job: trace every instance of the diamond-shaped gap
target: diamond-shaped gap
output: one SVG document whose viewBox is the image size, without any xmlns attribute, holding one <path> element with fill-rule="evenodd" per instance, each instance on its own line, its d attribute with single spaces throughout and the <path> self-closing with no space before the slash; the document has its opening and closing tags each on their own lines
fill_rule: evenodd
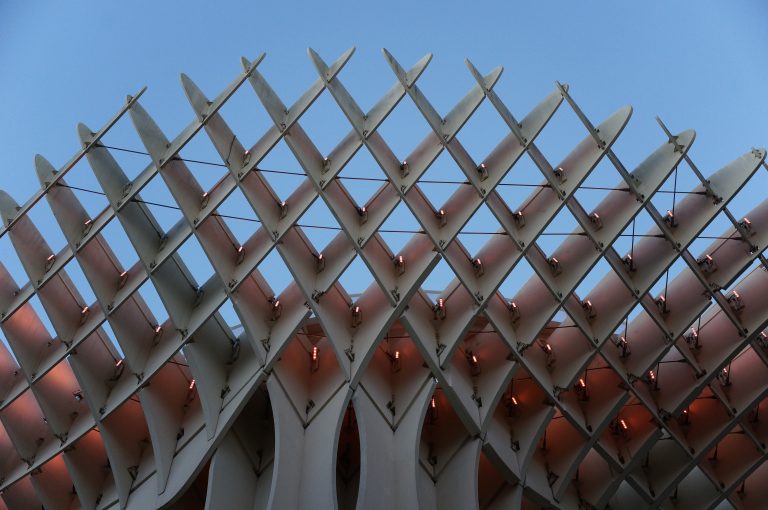
<svg viewBox="0 0 768 510">
<path fill-rule="evenodd" d="M 261 226 L 260 221 L 243 193 L 237 187 L 217 209 L 215 213 L 220 221 L 226 224 L 231 233 L 235 238 L 235 242 L 242 246 Z"/>
<path fill-rule="evenodd" d="M 153 178 L 141 192 L 141 198 L 134 199 L 143 202 L 149 210 L 163 231 L 167 232 L 182 218 L 182 214 L 176 202 L 160 176 L 158 175 Z"/>
<path fill-rule="evenodd" d="M 426 137 L 434 138 L 432 129 L 409 97 L 404 97 L 380 126 L 377 131 L 383 138 L 399 160 L 406 160 Z"/>
<path fill-rule="evenodd" d="M 201 130 L 187 143 L 177 156 L 185 161 L 187 168 L 200 185 L 204 192 L 210 191 L 217 183 L 229 173 L 224 162 L 206 133 Z"/>
<path fill-rule="evenodd" d="M 302 227 L 303 232 L 313 245 L 315 249 L 319 252 L 334 238 L 341 232 L 341 228 L 331 210 L 323 200 L 318 199 L 311 205 L 297 223 L 298 226 Z"/>
<path fill-rule="evenodd" d="M 372 358 L 361 379 L 361 385 L 382 414 L 393 426 L 397 424 L 412 404 L 430 373 L 413 341 L 400 323 L 396 322 L 389 330 L 383 340 L 375 350 Z"/>
<path fill-rule="evenodd" d="M 485 420 L 485 416 L 489 412 L 500 387 L 502 387 L 515 366 L 512 352 L 498 332 L 493 329 L 487 322 L 485 318 L 481 316 L 475 323 L 468 335 L 464 338 L 459 347 L 454 353 L 451 363 L 455 370 L 452 387 L 454 391 L 465 393 L 459 395 L 470 410 L 476 408 L 479 413 L 481 421 Z M 460 388 L 463 382 L 464 388 Z"/>
<path fill-rule="evenodd" d="M 421 177 L 418 182 L 418 187 L 432 205 L 435 210 L 439 210 L 446 202 L 457 190 L 461 186 L 468 186 L 466 176 L 459 167 L 448 152 L 443 150 L 430 167 Z"/>
<path fill-rule="evenodd" d="M 541 172 L 527 153 L 520 158 L 512 168 L 505 176 L 495 189 L 506 205 L 514 212 L 520 209 L 525 200 L 529 197 L 540 191 L 543 185 L 547 185 Z"/>
<path fill-rule="evenodd" d="M 48 335 L 52 338 L 56 338 L 56 332 L 38 296 L 36 294 L 31 296 L 27 303 L 31 305 L 34 311 L 47 331 Z"/>
<path fill-rule="evenodd" d="M 378 230 L 379 234 L 386 243 L 393 254 L 398 254 L 414 235 L 427 235 L 419 232 L 422 228 L 407 206 L 404 202 L 400 202 Z"/>
<path fill-rule="evenodd" d="M 299 122 L 309 138 L 323 156 L 327 156 L 342 140 L 352 129 L 351 125 L 330 93 L 325 89 L 301 118 Z"/>
<path fill-rule="evenodd" d="M 763 267 L 762 263 L 759 259 L 755 259 L 734 279 L 728 287 L 721 291 L 726 295 L 727 295 L 736 288 L 743 279 L 748 275 L 754 271 L 759 270 Z"/>
<path fill-rule="evenodd" d="M 536 145 L 549 161 L 552 167 L 556 167 L 576 146 L 579 142 L 590 135 L 573 110 L 564 100 L 560 107 L 536 139 Z M 593 124 L 597 125 L 602 119 L 598 121 L 592 119 Z"/>
<path fill-rule="evenodd" d="M 98 181 L 83 157 L 74 168 L 67 173 L 65 178 L 57 185 L 66 187 L 72 192 L 90 217 L 94 218 L 106 208 L 109 204 Z M 66 184 L 61 183 L 66 180 Z"/>
<path fill-rule="evenodd" d="M 418 85 L 421 91 L 429 100 L 437 112 L 444 117 L 463 99 L 472 88 L 478 85 L 464 64 L 454 59 L 444 59 L 437 57 L 432 60 L 427 70 L 419 80 Z M 405 69 L 408 61 L 401 57 L 397 53 L 396 58 L 401 58 L 400 63 Z M 484 75 L 491 72 L 490 66 L 479 71 Z M 452 76 L 448 81 L 445 76 Z"/>
<path fill-rule="evenodd" d="M 199 242 L 195 236 L 190 236 L 181 246 L 176 252 L 181 258 L 186 265 L 198 285 L 202 286 L 213 275 L 214 270 L 207 256 Z"/>
<path fill-rule="evenodd" d="M 508 384 L 504 393 L 493 410 L 493 423 L 489 426 L 490 430 L 496 429 L 509 431 L 509 440 L 497 445 L 496 448 L 507 450 L 510 446 L 519 458 L 526 458 L 530 450 L 534 447 L 543 428 L 544 423 L 548 422 L 553 413 L 553 407 L 548 404 L 548 397 L 542 390 L 539 382 L 521 365 L 516 365 L 513 377 Z"/>
<path fill-rule="evenodd" d="M 252 147 L 270 128 L 274 127 L 274 123 L 253 91 L 251 86 L 247 81 L 229 98 L 219 110 L 219 114 L 246 149 Z"/>
<path fill-rule="evenodd" d="M 358 207 L 365 206 L 370 202 L 377 190 L 379 190 L 387 179 L 381 168 L 368 150 L 362 147 L 349 161 L 338 175 L 343 185 Z"/>
<path fill-rule="evenodd" d="M 677 258 L 668 269 L 668 270 L 664 272 L 651 288 L 649 294 L 655 298 L 666 293 L 668 286 L 667 282 L 671 282 L 684 270 L 689 270 L 685 261 L 681 258 Z M 672 296 L 665 296 L 667 307 L 671 309 L 674 305 Z"/>
<path fill-rule="evenodd" d="M 501 227 L 496 218 L 483 202 L 480 206 L 458 234 L 458 238 L 471 257 L 475 256 L 482 247 L 491 240 L 494 236 L 507 234 L 497 234 Z"/>
<path fill-rule="evenodd" d="M 307 56 L 306 50 L 297 48 L 293 55 L 295 61 L 301 64 L 286 68 L 282 59 L 274 58 L 276 54 L 267 54 L 258 66 L 257 70 L 269 84 L 272 89 L 277 93 L 284 104 L 288 108 L 306 92 L 315 82 L 319 80 L 317 71 Z M 249 83 L 244 83 L 243 88 L 246 96 L 250 95 L 261 104 Z M 251 63 L 258 55 L 255 51 L 244 55 Z M 339 49 L 337 54 L 332 56 L 334 61 L 343 53 L 344 49 Z"/>
<path fill-rule="evenodd" d="M 419 448 L 419 459 L 423 467 L 434 476 L 441 472 L 465 442 L 468 434 L 463 424 L 453 408 L 442 388 L 437 387 L 428 405 L 422 427 Z"/>
<path fill-rule="evenodd" d="M 370 284 L 374 282 L 374 278 L 368 267 L 359 255 L 355 257 L 351 263 L 340 276 L 338 281 L 344 288 L 354 301 L 367 289 Z"/>
<path fill-rule="evenodd" d="M 691 169 L 685 164 L 680 164 L 672 171 L 656 193 L 652 196 L 650 201 L 658 210 L 663 215 L 672 210 L 677 204 L 686 199 L 689 195 L 701 182 L 693 173 Z"/>
<path fill-rule="evenodd" d="M 586 213 L 590 214 L 601 201 L 610 193 L 615 189 L 628 189 L 627 185 L 621 178 L 613 166 L 607 158 L 603 158 L 587 177 L 576 191 L 575 196 Z M 627 199 L 631 200 L 632 196 L 627 192 Z"/>
<path fill-rule="evenodd" d="M 612 269 L 610 265 L 602 256 L 593 267 L 589 270 L 584 278 L 576 288 L 574 294 L 583 300 L 587 298 L 595 287 Z"/>
<path fill-rule="evenodd" d="M 641 209 L 632 221 L 630 221 L 626 228 L 617 238 L 612 245 L 620 257 L 633 253 L 633 246 L 637 245 L 651 229 L 657 228 L 655 223 L 649 214 L 645 209 Z"/>
<path fill-rule="evenodd" d="M 132 267 L 138 260 L 138 256 L 130 242 L 122 226 L 117 219 L 111 221 L 101 230 L 100 234 L 103 238 L 105 244 L 109 246 L 113 254 L 124 270 Z"/>
<path fill-rule="evenodd" d="M 459 138 L 463 147 L 470 155 L 477 165 L 481 164 L 493 150 L 508 134 L 514 136 L 507 125 L 493 106 L 490 101 L 484 100 L 461 129 Z M 505 168 L 498 171 L 507 171 Z"/>
<path fill-rule="evenodd" d="M 737 233 L 730 239 L 723 237 L 729 230 L 733 229 L 733 225 L 724 212 L 719 212 L 711 222 L 687 248 L 694 257 L 704 256 L 707 248 L 712 245 L 719 246 L 733 243 L 742 244 L 746 249 L 746 244 L 743 244 L 738 233 Z M 735 218 L 740 221 L 741 216 Z"/>
<path fill-rule="evenodd" d="M 232 336 L 235 337 L 236 335 L 234 328 L 241 325 L 240 319 L 236 312 L 231 299 L 226 299 L 217 311 L 220 314 L 224 321 L 231 330 Z"/>
<path fill-rule="evenodd" d="M 622 380 L 600 354 L 593 356 L 584 368 L 577 371 L 570 382 L 571 390 L 562 394 L 559 400 L 572 416 L 582 420 L 585 427 L 588 431 L 600 426 L 608 416 L 612 415 L 626 395 L 626 391 L 621 386 Z"/>
<path fill-rule="evenodd" d="M 523 286 L 535 273 L 526 258 L 521 258 L 511 272 L 500 285 L 499 290 L 503 295 L 509 298 L 516 295 Z"/>
<path fill-rule="evenodd" d="M 442 257 L 440 260 L 422 284 L 422 288 L 432 299 L 436 299 L 437 295 L 443 292 L 450 282 L 454 280 L 455 274 L 445 260 Z"/>
<path fill-rule="evenodd" d="M 285 200 L 292 194 L 294 190 L 300 186 L 307 177 L 305 172 L 301 165 L 297 160 L 285 141 L 281 138 L 257 164 L 255 169 L 270 185 L 274 192 L 281 200 Z"/>
<path fill-rule="evenodd" d="M 277 250 L 272 250 L 262 261 L 257 268 L 261 276 L 266 280 L 275 296 L 280 296 L 286 288 L 294 279 L 281 256 Z"/>
<path fill-rule="evenodd" d="M 151 311 L 156 323 L 152 325 L 150 317 L 146 317 L 149 327 L 153 328 L 157 325 L 163 325 L 169 318 L 168 313 L 152 281 L 148 279 L 137 291 L 146 304 L 147 308 Z"/>
<path fill-rule="evenodd" d="M 274 366 L 274 373 L 283 387 L 301 419 L 306 423 L 313 418 L 344 383 L 345 377 L 340 367 L 332 346 L 319 324 L 312 320 L 304 326 L 293 339 L 289 340 L 281 353 L 280 358 Z"/>
<path fill-rule="evenodd" d="M 561 244 L 569 238 L 574 230 L 581 230 L 581 228 L 576 220 L 568 209 L 563 207 L 544 230 L 536 241 L 539 247 L 547 256 L 551 256 Z"/>
<path fill-rule="evenodd" d="M 108 321 L 104 321 L 101 326 L 105 337 L 111 344 L 111 345 L 118 354 L 121 359 L 125 357 L 125 355 L 117 340 L 113 330 L 111 326 Z"/>
<path fill-rule="evenodd" d="M 133 181 L 143 170 L 153 163 L 143 144 L 130 119 L 130 115 L 124 115 L 104 136 L 101 140 L 101 144 L 108 148 L 109 152 L 125 174 L 129 180 Z"/>
<path fill-rule="evenodd" d="M 64 269 L 84 301 L 83 305 L 91 305 L 97 301 L 94 293 L 88 280 L 85 276 L 78 260 L 74 259 L 64 267 Z"/>
</svg>

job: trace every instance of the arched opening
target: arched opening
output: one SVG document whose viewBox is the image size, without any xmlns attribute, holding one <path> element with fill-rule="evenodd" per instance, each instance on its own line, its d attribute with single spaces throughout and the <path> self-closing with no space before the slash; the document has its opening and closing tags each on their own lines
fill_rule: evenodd
<svg viewBox="0 0 768 510">
<path fill-rule="evenodd" d="M 339 510 L 351 510 L 355 508 L 359 489 L 360 473 L 360 443 L 358 426 L 354 408 L 350 401 L 347 408 L 341 427 L 339 438 L 336 462 L 336 481 L 338 506 Z"/>
</svg>

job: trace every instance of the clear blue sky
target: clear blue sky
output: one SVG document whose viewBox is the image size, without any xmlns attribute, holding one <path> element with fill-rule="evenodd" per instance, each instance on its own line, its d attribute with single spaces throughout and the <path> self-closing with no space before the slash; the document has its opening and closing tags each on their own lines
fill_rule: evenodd
<svg viewBox="0 0 768 510">
<path fill-rule="evenodd" d="M 616 2 L 611 0 L 502 2 L 242 2 L 162 1 L 112 2 L 86 1 L 0 2 L 0 186 L 22 204 L 38 187 L 32 157 L 40 152 L 59 168 L 79 149 L 75 126 L 81 120 L 96 130 L 120 107 L 126 95 L 148 85 L 142 104 L 172 139 L 193 117 L 179 83 L 178 74 L 185 72 L 212 98 L 241 71 L 239 57 L 268 54 L 259 69 L 289 105 L 317 76 L 305 50 L 311 46 L 330 62 L 352 45 L 358 50 L 340 77 L 364 109 L 370 107 L 395 80 L 379 50 L 386 46 L 406 68 L 429 51 L 435 55 L 419 86 L 443 115 L 474 84 L 462 61 L 469 57 L 483 73 L 501 64 L 506 69 L 495 89 L 519 118 L 553 89 L 554 79 L 570 84 L 572 94 L 596 124 L 625 103 L 634 106 L 634 115 L 615 150 L 630 168 L 665 140 L 653 119 L 659 114 L 675 132 L 694 127 L 699 135 L 691 154 L 706 175 L 754 146 L 768 145 L 766 86 L 768 82 L 768 3 L 761 0 L 739 1 Z M 302 123 L 322 150 L 329 151 L 350 128 L 326 92 Z M 268 128 L 268 119 L 246 84 L 223 113 L 248 145 Z M 407 98 L 381 132 L 399 155 L 405 155 L 428 130 Z M 478 160 L 506 133 L 499 118 L 486 104 L 458 137 Z M 539 145 L 555 164 L 585 133 L 565 104 Z M 741 213 L 763 198 L 768 180 L 763 174 L 733 207 Z M 0 257 L 21 284 L 27 281 L 6 237 L 0 240 Z M 46 218 L 47 206 L 42 205 L 33 214 L 57 251 L 65 242 Z M 369 156 L 354 160 L 344 175 L 382 175 Z M 127 121 L 106 142 L 141 149 Z M 428 174 L 432 177 L 461 178 L 450 159 L 442 156 Z M 299 169 L 286 151 L 278 152 L 261 165 L 272 168 Z M 537 182 L 541 179 L 529 163 L 507 177 L 507 182 Z M 71 184 L 96 187 L 87 165 L 80 165 L 68 179 Z M 215 160 L 210 146 L 201 141 L 185 149 L 184 156 Z M 618 174 L 600 166 L 591 184 L 614 185 Z M 250 209 L 235 197 L 224 212 L 252 216 Z M 120 157 L 128 173 L 134 176 L 147 161 Z M 360 262 L 342 283 L 359 293 L 357 271 L 365 271 Z M 168 202 L 171 197 L 158 186 L 150 186 L 143 196 Z M 502 289 L 513 293 L 530 272 L 524 269 Z M 212 184 L 219 173 L 193 167 L 205 183 Z M 448 278 L 444 266 L 428 284 L 442 288 Z M 319 204 L 311 219 L 318 224 L 332 219 Z M 285 271 L 273 271 L 275 291 L 288 283 Z M 416 226 L 406 215 L 395 216 L 388 225 Z M 484 242 L 484 237 L 461 237 L 472 250 Z M 361 201 L 374 190 L 363 185 L 352 192 Z M 451 193 L 452 188 L 431 191 L 438 203 Z M 95 213 L 105 202 L 83 194 Z M 156 211 L 167 227 L 179 216 Z M 247 236 L 254 226 L 231 225 L 239 235 Z M 297 181 L 274 181 L 278 190 L 289 190 Z M 320 247 L 329 239 L 325 233 L 310 234 Z M 488 228 L 481 215 L 468 228 Z M 689 173 L 680 177 L 683 189 L 692 185 Z M 569 230 L 573 224 L 563 219 L 556 227 Z M 406 240 L 389 239 L 395 248 Z M 200 251 L 190 244 L 188 257 Z M 281 266 L 275 256 L 266 262 Z"/>
</svg>

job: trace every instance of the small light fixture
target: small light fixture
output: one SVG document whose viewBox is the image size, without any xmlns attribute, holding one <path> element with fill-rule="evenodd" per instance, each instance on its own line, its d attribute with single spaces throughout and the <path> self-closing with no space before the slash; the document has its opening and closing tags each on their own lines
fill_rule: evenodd
<svg viewBox="0 0 768 510">
<path fill-rule="evenodd" d="M 751 232 L 752 226 L 751 221 L 746 217 L 745 217 L 739 222 L 739 226 L 748 233 Z"/>
<path fill-rule="evenodd" d="M 558 168 L 554 169 L 554 173 L 555 177 L 557 177 L 560 182 L 563 183 L 567 181 L 567 177 L 565 169 L 562 167 L 556 167 Z"/>
<path fill-rule="evenodd" d="M 276 322 L 280 318 L 282 311 L 282 305 L 279 299 L 274 296 L 268 300 L 271 305 L 270 310 L 270 322 Z"/>
<path fill-rule="evenodd" d="M 391 367 L 391 371 L 394 373 L 399 372 L 401 368 L 401 354 L 399 350 L 395 350 L 394 353 L 390 354 L 389 356 Z"/>
<path fill-rule="evenodd" d="M 690 349 L 694 349 L 695 350 L 700 348 L 699 334 L 698 334 L 697 330 L 691 327 L 689 331 L 683 336 L 685 340 Z"/>
<path fill-rule="evenodd" d="M 487 180 L 489 176 L 488 170 L 485 164 L 481 163 L 477 168 L 479 178 L 481 182 Z"/>
<path fill-rule="evenodd" d="M 548 266 L 549 265 L 553 275 L 555 276 L 559 275 L 562 271 L 562 269 L 559 260 L 555 257 L 554 256 L 547 259 Z"/>
<path fill-rule="evenodd" d="M 161 325 L 158 324 L 154 326 L 153 331 L 153 335 L 152 344 L 156 346 L 159 342 L 161 338 L 163 333 L 163 329 Z"/>
<path fill-rule="evenodd" d="M 279 217 L 280 219 L 284 219 L 287 215 L 288 209 L 287 203 L 284 201 L 280 201 L 278 205 L 279 209 Z"/>
<path fill-rule="evenodd" d="M 409 175 L 409 165 L 407 161 L 403 160 L 399 167 L 400 169 L 400 174 L 402 178 L 404 178 Z"/>
<path fill-rule="evenodd" d="M 249 163 L 251 158 L 251 154 L 249 150 L 245 150 L 243 154 L 243 158 L 242 165 L 244 168 Z"/>
<path fill-rule="evenodd" d="M 718 374 L 718 378 L 722 386 L 730 386 L 731 382 L 730 377 L 730 372 L 728 368 L 724 367 Z"/>
<path fill-rule="evenodd" d="M 620 358 L 626 358 L 631 353 L 630 348 L 628 342 L 624 336 L 614 335 L 614 344 L 619 352 Z"/>
<path fill-rule="evenodd" d="M 360 223 L 363 224 L 367 222 L 368 218 L 368 212 L 366 206 L 362 206 L 357 208 L 357 212 L 359 217 Z"/>
<path fill-rule="evenodd" d="M 515 221 L 517 228 L 521 228 L 525 226 L 525 217 L 522 211 L 519 210 L 513 214 L 513 220 Z"/>
<path fill-rule="evenodd" d="M 245 249 L 243 245 L 239 245 L 236 251 L 236 265 L 240 265 L 243 262 L 245 254 Z"/>
<path fill-rule="evenodd" d="M 360 306 L 356 305 L 352 307 L 351 314 L 351 328 L 357 328 L 362 322 L 362 314 Z"/>
<path fill-rule="evenodd" d="M 204 192 L 201 197 L 200 209 L 202 210 L 203 209 L 207 206 L 209 202 L 210 196 L 208 192 Z"/>
<path fill-rule="evenodd" d="M 631 254 L 627 254 L 623 259 L 623 262 L 628 272 L 634 272 L 636 269 L 635 262 Z"/>
<path fill-rule="evenodd" d="M 56 260 L 56 258 L 54 254 L 50 254 L 46 259 L 46 263 L 44 267 L 45 272 L 47 272 L 51 269 L 54 264 Z"/>
<path fill-rule="evenodd" d="M 667 210 L 667 212 L 665 216 L 664 215 L 664 220 L 670 228 L 672 228 L 677 227 L 678 223 L 677 222 L 674 214 L 671 210 Z"/>
<path fill-rule="evenodd" d="M 88 305 L 84 306 L 81 308 L 79 324 L 81 327 L 86 321 L 89 315 L 90 310 Z"/>
<path fill-rule="evenodd" d="M 481 372 L 477 356 L 471 351 L 466 351 L 465 355 L 470 368 L 470 375 L 474 377 L 479 376 Z"/>
<path fill-rule="evenodd" d="M 190 392 L 194 391 L 194 390 L 196 386 L 196 380 L 193 378 L 190 382 L 188 388 L 188 389 Z"/>
<path fill-rule="evenodd" d="M 395 272 L 396 276 L 400 276 L 404 274 L 405 273 L 405 269 L 404 256 L 400 255 L 394 258 L 394 264 Z"/>
<path fill-rule="evenodd" d="M 317 273 L 318 273 L 322 272 L 325 268 L 325 259 L 322 253 L 318 253 L 316 257 L 315 258 L 315 268 Z"/>
<path fill-rule="evenodd" d="M 597 212 L 594 212 L 589 215 L 589 219 L 595 230 L 600 230 L 603 226 L 602 220 L 600 216 Z"/>
<path fill-rule="evenodd" d="M 444 227 L 447 223 L 447 217 L 446 213 L 444 209 L 440 209 L 436 214 L 436 218 L 438 219 L 439 225 L 440 227 Z"/>
<path fill-rule="evenodd" d="M 123 271 L 119 274 L 118 283 L 118 289 L 122 289 L 126 283 L 128 279 L 128 273 L 127 271 Z"/>
<path fill-rule="evenodd" d="M 653 390 L 658 389 L 658 380 L 654 370 L 649 370 L 647 374 L 647 381 L 652 388 Z"/>
<path fill-rule="evenodd" d="M 657 307 L 662 314 L 667 314 L 669 313 L 669 309 L 667 305 L 667 301 L 665 295 L 661 294 L 656 298 L 655 302 Z"/>
<path fill-rule="evenodd" d="M 735 290 L 733 290 L 727 299 L 728 302 L 734 312 L 740 312 L 744 308 L 744 304 L 742 299 L 739 293 Z"/>
<path fill-rule="evenodd" d="M 331 166 L 331 162 L 330 158 L 326 156 L 326 157 L 323 158 L 322 165 L 322 172 L 323 174 L 328 172 L 329 171 Z"/>
<path fill-rule="evenodd" d="M 574 389 L 580 401 L 588 401 L 589 397 L 587 386 L 584 378 L 579 378 L 575 385 L 574 384 Z"/>
<path fill-rule="evenodd" d="M 717 270 L 717 266 L 713 258 L 710 254 L 707 254 L 697 259 L 697 263 L 702 272 L 707 273 L 712 273 Z"/>
<path fill-rule="evenodd" d="M 520 312 L 518 305 L 514 301 L 510 301 L 508 305 L 509 314 L 510 316 L 510 320 L 513 325 L 518 323 L 521 317 Z"/>
<path fill-rule="evenodd" d="M 310 356 L 310 372 L 316 372 L 319 368 L 319 349 L 317 345 L 313 345 Z"/>
<path fill-rule="evenodd" d="M 757 341 L 761 348 L 766 349 L 768 349 L 768 335 L 764 332 L 760 332 L 758 336 L 757 337 Z"/>
<path fill-rule="evenodd" d="M 476 277 L 481 277 L 484 273 L 484 268 L 482 262 L 480 258 L 474 258 L 472 261 L 472 267 Z"/>
<path fill-rule="evenodd" d="M 445 300 L 442 298 L 438 298 L 437 303 L 433 306 L 434 318 L 437 320 L 444 320 L 446 317 L 446 311 Z"/>
<path fill-rule="evenodd" d="M 78 390 L 73 391 L 72 396 L 73 394 L 74 399 L 79 402 L 83 400 L 83 394 L 81 390 L 80 389 L 76 389 Z"/>
<path fill-rule="evenodd" d="M 84 221 L 84 226 L 82 232 L 82 236 L 85 237 L 90 231 L 92 227 L 93 223 L 92 219 L 88 219 Z"/>
<path fill-rule="evenodd" d="M 590 299 L 585 299 L 581 304 L 584 311 L 588 319 L 593 319 L 596 317 L 596 313 Z"/>
</svg>

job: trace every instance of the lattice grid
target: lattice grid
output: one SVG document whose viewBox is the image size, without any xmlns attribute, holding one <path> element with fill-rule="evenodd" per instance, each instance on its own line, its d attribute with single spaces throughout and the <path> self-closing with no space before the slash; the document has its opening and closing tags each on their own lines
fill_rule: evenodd
<svg viewBox="0 0 768 510">
<path fill-rule="evenodd" d="M 354 52 L 349 50 L 330 66 L 309 50 L 318 78 L 295 103 L 287 107 L 256 68 L 265 56 L 242 61 L 244 71 L 212 101 L 184 74 L 180 81 L 196 117 L 178 136 L 168 139 L 134 95 L 98 133 L 78 125 L 82 149 L 58 171 L 40 155 L 35 162 L 42 188 L 23 207 L 0 191 L 1 237 L 8 235 L 29 281 L 20 287 L 0 264 L 0 318 L 5 345 L 0 345 L 0 491 L 6 508 L 378 508 L 759 508 L 767 496 L 766 431 L 760 419 L 768 376 L 768 301 L 765 247 L 768 242 L 768 200 L 739 220 L 726 206 L 764 164 L 765 150 L 752 149 L 706 179 L 687 155 L 696 135 L 691 129 L 674 135 L 660 122 L 665 141 L 631 172 L 611 149 L 633 113 L 625 106 L 594 127 L 561 83 L 519 122 L 494 91 L 501 67 L 484 76 L 466 62 L 477 84 L 443 117 L 415 84 L 431 60 L 430 54 L 406 71 L 387 51 L 383 53 L 397 81 L 367 113 L 361 110 L 338 76 Z M 226 124 L 220 109 L 247 80 L 274 124 L 248 149 Z M 333 99 L 352 128 L 327 155 L 317 148 L 299 122 L 323 92 Z M 586 128 L 586 135 L 560 163 L 552 164 L 534 142 L 564 101 Z M 411 101 L 431 130 L 406 157 L 395 154 L 378 130 L 402 101 Z M 508 128 L 498 145 L 477 162 L 459 140 L 461 129 L 485 100 Z M 277 195 L 260 163 L 284 143 L 302 169 L 301 182 L 286 199 Z M 462 177 L 445 203 L 433 205 L 425 174 L 439 157 L 460 169 Z M 527 159 L 541 174 L 518 208 L 503 198 L 506 177 Z M 55 253 L 28 214 L 44 196 L 67 243 Z M 107 146 L 102 138 L 127 112 L 145 150 Z M 481 210 L 499 224 L 478 251 L 467 249 L 461 238 Z M 320 250 L 311 242 L 312 207 L 322 205 L 334 216 L 329 243 Z M 197 136 L 207 136 L 222 162 L 195 162 L 179 154 Z M 359 261 L 374 280 L 361 294 L 350 294 L 339 281 Z M 340 175 L 360 150 L 375 162 L 380 179 Z M 63 177 L 85 159 L 102 189 L 69 186 Z M 131 180 L 117 159 L 126 150 L 150 156 L 151 163 Z M 270 286 L 271 261 L 281 261 L 295 280 L 277 294 Z M 454 276 L 441 292 L 424 289 L 425 281 L 440 263 Z M 358 204 L 346 184 L 358 178 L 379 186 L 367 201 Z M 420 227 L 393 231 L 383 225 L 403 206 Z M 91 192 L 109 201 L 100 213 L 90 216 L 75 192 Z M 616 175 L 616 186 L 589 186 L 584 183 L 598 165 Z M 201 163 L 220 167 L 222 177 L 209 186 L 188 165 Z M 678 191 L 676 175 L 686 166 L 699 179 L 693 190 Z M 524 266 L 531 272 L 510 296 L 499 289 Z M 150 210 L 159 205 L 177 210 L 167 229 Z M 140 197 L 151 186 L 160 187 L 170 201 L 161 205 Z M 651 201 L 657 193 L 671 193 L 673 207 L 663 215 Z M 576 195 L 592 188 L 602 194 L 590 212 Z M 382 234 L 396 232 L 410 237 L 399 250 L 392 250 Z M 252 211 L 225 212 L 230 195 L 246 200 Z M 187 268 L 184 251 L 204 264 L 209 274 Z M 705 235 L 717 217 L 730 225 L 721 235 Z M 235 232 L 233 225 L 245 217 L 256 227 Z M 241 324 L 228 324 L 221 315 L 228 306 Z M 73 282 L 74 272 L 89 283 L 85 293 Z M 688 248 L 702 242 L 710 245 L 696 257 Z M 128 240 L 112 252 L 107 237 Z M 652 224 L 644 233 L 635 229 L 642 217 Z M 570 220 L 571 232 L 556 232 Z M 547 234 L 558 239 L 544 249 Z"/>
</svg>

